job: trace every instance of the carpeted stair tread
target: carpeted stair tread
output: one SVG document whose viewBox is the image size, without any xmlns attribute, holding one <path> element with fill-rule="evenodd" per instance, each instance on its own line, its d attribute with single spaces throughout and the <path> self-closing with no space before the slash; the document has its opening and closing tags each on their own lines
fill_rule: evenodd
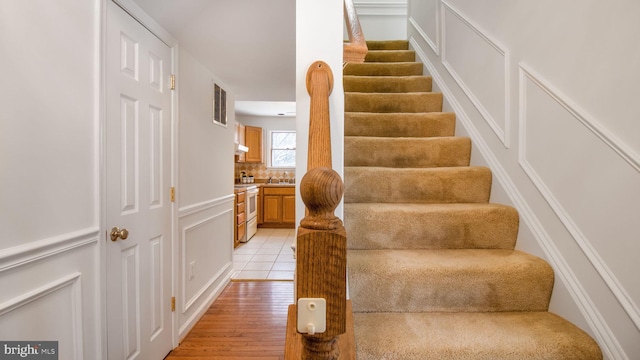
<svg viewBox="0 0 640 360">
<path fill-rule="evenodd" d="M 442 111 L 443 98 L 441 93 L 425 92 L 399 93 L 375 93 L 347 92 L 345 95 L 345 112 L 368 112 L 391 113 L 404 112 L 411 113 L 438 112 Z"/>
<path fill-rule="evenodd" d="M 431 92 L 432 88 L 432 78 L 424 76 L 344 76 L 343 86 L 345 92 L 364 92 L 387 93 L 418 92 Z"/>
<path fill-rule="evenodd" d="M 348 63 L 343 70 L 343 75 L 356 75 L 363 76 L 361 75 L 380 76 L 404 76 L 423 75 L 423 66 L 421 63 L 411 62 L 389 63 L 380 62 L 374 63 L 368 63 Z"/>
<path fill-rule="evenodd" d="M 458 249 L 513 249 L 518 231 L 519 219 L 518 212 L 512 207 L 500 204 L 418 204 L 360 203 L 345 203 L 344 208 L 344 223 L 348 235 L 347 242 L 348 249 L 435 249 L 439 248 Z"/>
<path fill-rule="evenodd" d="M 367 54 L 365 58 L 365 62 L 415 62 L 415 50 L 370 50 Z"/>
<path fill-rule="evenodd" d="M 424 65 L 416 61 L 407 41 L 370 41 L 366 42 L 370 51 L 362 64 L 347 64 L 343 69 L 343 87 L 345 92 L 344 153 L 344 222 L 347 234 L 347 256 L 349 295 L 353 305 L 357 356 L 359 360 L 501 359 L 514 360 L 527 359 L 602 360 L 602 354 L 596 342 L 578 327 L 547 311 L 553 286 L 553 269 L 542 259 L 514 249 L 518 234 L 519 218 L 517 210 L 510 206 L 490 203 L 492 175 L 488 168 L 469 165 L 470 139 L 455 137 L 455 113 L 442 113 L 443 98 L 441 93 L 432 92 L 432 79 L 423 73 Z"/>
<path fill-rule="evenodd" d="M 487 167 L 467 167 L 422 168 L 352 167 L 344 167 L 344 180 L 345 186 L 344 203 L 488 203 L 492 179 L 491 172 Z"/>
<path fill-rule="evenodd" d="M 345 136 L 371 136 L 428 137 L 451 136 L 455 135 L 455 113 L 444 113 L 440 112 L 424 113 L 380 113 L 358 112 L 346 112 L 344 128 Z"/>
<path fill-rule="evenodd" d="M 412 250 L 348 250 L 348 274 L 349 290 L 354 312 L 426 312 L 547 311 L 553 285 L 553 270 L 544 260 L 529 254 L 517 250 L 475 249 L 414 249 Z"/>
<path fill-rule="evenodd" d="M 367 40 L 366 43 L 369 51 L 382 50 L 409 50 L 409 44 L 408 40 Z"/>
<path fill-rule="evenodd" d="M 469 165 L 471 150 L 471 140 L 466 137 L 431 137 L 427 138 L 391 137 L 345 137 L 344 147 L 345 151 L 344 166 L 411 167 L 417 168 L 434 167 L 452 167 Z"/>
<path fill-rule="evenodd" d="M 504 312 L 500 313 L 354 313 L 357 360 L 441 360 L 445 359 L 476 360 L 602 360 L 602 355 L 597 344 L 588 334 L 559 316 L 548 312 Z"/>
</svg>

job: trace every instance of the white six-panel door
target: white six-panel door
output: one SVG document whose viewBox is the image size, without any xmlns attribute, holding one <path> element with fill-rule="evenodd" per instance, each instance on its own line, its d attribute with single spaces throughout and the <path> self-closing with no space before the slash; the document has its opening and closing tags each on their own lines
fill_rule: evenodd
<svg viewBox="0 0 640 360">
<path fill-rule="evenodd" d="M 171 96 L 170 83 L 171 49 L 115 4 L 109 1 L 107 14 L 106 79 L 106 222 L 109 233 L 114 226 L 128 231 L 128 238 L 114 241 L 107 234 L 107 295 L 108 359 L 136 359 L 161 360 L 172 348 L 171 277 L 171 204 L 170 200 Z"/>
</svg>

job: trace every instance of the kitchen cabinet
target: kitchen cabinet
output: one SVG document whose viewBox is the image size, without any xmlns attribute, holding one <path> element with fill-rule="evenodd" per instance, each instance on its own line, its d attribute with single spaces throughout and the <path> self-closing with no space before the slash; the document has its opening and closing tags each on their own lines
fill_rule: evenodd
<svg viewBox="0 0 640 360">
<path fill-rule="evenodd" d="M 281 186 L 273 187 L 265 186 L 263 189 L 263 227 L 294 228 L 295 226 L 295 186 Z"/>
<path fill-rule="evenodd" d="M 245 126 L 237 122 L 235 124 L 235 128 L 234 139 L 236 143 L 246 146 L 246 135 Z M 240 153 L 235 156 L 236 163 L 237 162 L 245 162 L 246 157 L 246 153 Z"/>
<path fill-rule="evenodd" d="M 295 224 L 295 195 L 283 195 L 283 204 L 282 219 L 283 223 L 291 223 Z"/>
<path fill-rule="evenodd" d="M 235 160 L 239 163 L 263 163 L 262 127 L 246 126 L 236 122 L 235 136 L 235 140 L 241 145 L 248 147 L 248 152 L 236 155 Z"/>
<path fill-rule="evenodd" d="M 234 212 L 235 216 L 234 237 L 234 248 L 238 246 L 242 242 L 246 241 L 246 192 L 243 190 L 236 190 L 236 196 Z"/>
<path fill-rule="evenodd" d="M 262 128 L 258 127 L 249 126 L 245 126 L 245 144 L 249 149 L 245 156 L 245 162 L 258 163 L 263 163 L 263 158 L 262 133 L 263 133 Z"/>
<path fill-rule="evenodd" d="M 260 228 L 263 223 L 264 223 L 263 206 L 264 202 L 263 203 L 264 195 L 264 188 L 260 185 L 257 200 L 257 210 L 258 208 L 257 215 L 257 223 Z"/>
</svg>

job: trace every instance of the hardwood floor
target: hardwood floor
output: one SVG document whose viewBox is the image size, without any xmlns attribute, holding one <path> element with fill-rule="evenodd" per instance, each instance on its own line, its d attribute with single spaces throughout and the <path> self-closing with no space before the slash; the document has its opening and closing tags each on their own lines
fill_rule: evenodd
<svg viewBox="0 0 640 360">
<path fill-rule="evenodd" d="M 288 306 L 293 303 L 293 281 L 232 281 L 225 289 L 178 347 L 167 356 L 166 360 L 212 360 L 216 359 L 225 360 L 233 359 L 240 360 L 283 360 L 284 356 Z"/>
</svg>

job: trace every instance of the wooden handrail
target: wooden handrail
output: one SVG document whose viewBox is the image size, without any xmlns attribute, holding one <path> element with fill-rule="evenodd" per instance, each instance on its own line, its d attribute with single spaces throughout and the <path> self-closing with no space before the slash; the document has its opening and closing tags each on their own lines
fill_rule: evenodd
<svg viewBox="0 0 640 360">
<path fill-rule="evenodd" d="M 300 183 L 300 192 L 307 209 L 307 215 L 302 219 L 298 229 L 296 249 L 296 303 L 302 298 L 321 298 L 326 300 L 326 329 L 321 333 L 310 333 L 303 328 L 291 340 L 289 330 L 287 336 L 288 343 L 285 349 L 285 359 L 300 359 L 325 360 L 343 358 L 356 358 L 347 349 L 345 357 L 340 357 L 340 349 L 345 347 L 339 341 L 341 335 L 347 333 L 346 264 L 346 232 L 342 221 L 333 214 L 343 195 L 344 186 L 339 174 L 332 169 L 329 106 L 329 96 L 333 87 L 333 77 L 330 67 L 325 62 L 317 61 L 311 65 L 307 73 L 307 89 L 311 98 L 307 173 L 303 177 Z M 297 322 L 297 305 L 290 305 L 288 329 L 292 327 L 291 321 Z"/>
<path fill-rule="evenodd" d="M 343 62 L 346 63 L 351 62 L 356 63 L 360 63 L 364 62 L 365 57 L 368 52 L 365 38 L 352 0 L 344 0 L 344 15 L 349 41 L 344 43 L 343 48 L 344 46 Z"/>
</svg>

